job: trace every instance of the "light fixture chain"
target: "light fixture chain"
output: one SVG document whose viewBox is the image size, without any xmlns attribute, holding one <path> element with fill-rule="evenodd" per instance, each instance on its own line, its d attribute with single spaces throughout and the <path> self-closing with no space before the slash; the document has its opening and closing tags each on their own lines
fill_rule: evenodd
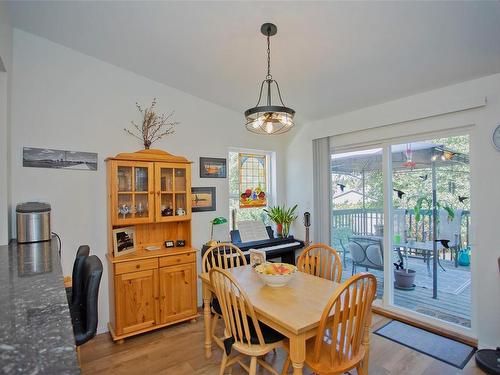
<svg viewBox="0 0 500 375">
<path fill-rule="evenodd" d="M 270 70 L 270 37 L 269 33 L 270 31 L 268 29 L 267 42 L 267 74 L 266 79 L 268 80 L 272 79 L 272 76 Z"/>
</svg>

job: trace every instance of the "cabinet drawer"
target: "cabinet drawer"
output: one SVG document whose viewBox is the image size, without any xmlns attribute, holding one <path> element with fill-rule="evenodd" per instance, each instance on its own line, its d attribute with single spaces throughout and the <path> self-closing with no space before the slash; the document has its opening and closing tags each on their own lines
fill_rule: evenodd
<svg viewBox="0 0 500 375">
<path fill-rule="evenodd" d="M 118 263 L 115 264 L 115 274 L 117 275 L 125 273 L 133 272 L 137 271 L 150 270 L 158 268 L 158 262 L 156 258 L 150 259 L 143 260 Z"/>
<path fill-rule="evenodd" d="M 167 256 L 160 258 L 160 267 L 170 266 L 175 265 L 188 263 L 195 262 L 195 258 L 196 252 L 191 252 L 193 253 L 187 253 L 175 255 Z"/>
</svg>

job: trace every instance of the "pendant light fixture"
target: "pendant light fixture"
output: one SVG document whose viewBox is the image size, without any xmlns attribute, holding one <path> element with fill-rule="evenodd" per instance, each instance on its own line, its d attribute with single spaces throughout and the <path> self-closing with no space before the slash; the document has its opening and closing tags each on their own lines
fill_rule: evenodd
<svg viewBox="0 0 500 375">
<path fill-rule="evenodd" d="M 266 23 L 261 26 L 261 31 L 267 38 L 267 74 L 265 79 L 261 84 L 259 96 L 256 106 L 245 111 L 246 125 L 247 130 L 255 134 L 274 135 L 282 134 L 290 130 L 294 126 L 293 119 L 295 114 L 294 110 L 284 105 L 278 83 L 272 78 L 270 66 L 270 37 L 277 33 L 277 26 L 271 23 Z M 281 105 L 272 105 L 272 89 L 274 85 Z M 266 101 L 265 105 L 260 105 L 262 97 L 263 90 L 265 90 Z"/>
</svg>

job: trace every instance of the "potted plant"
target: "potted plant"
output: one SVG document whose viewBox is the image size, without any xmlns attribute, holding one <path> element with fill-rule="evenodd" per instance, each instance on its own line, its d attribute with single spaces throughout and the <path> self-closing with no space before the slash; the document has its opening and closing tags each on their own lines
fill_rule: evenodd
<svg viewBox="0 0 500 375">
<path fill-rule="evenodd" d="M 416 224 L 415 229 L 415 234 L 419 233 L 418 224 L 422 221 L 423 226 L 423 220 L 422 209 L 425 203 L 428 211 L 432 211 L 432 200 L 425 196 L 421 196 L 417 201 L 414 207 L 415 221 Z M 442 205 L 440 202 L 436 202 L 436 206 L 437 210 L 443 209 L 447 212 L 448 216 L 448 221 L 452 221 L 455 217 L 455 213 L 454 209 L 450 206 L 446 205 Z M 439 214 L 437 218 L 437 223 L 439 223 Z"/>
<path fill-rule="evenodd" d="M 416 274 L 416 271 L 411 269 L 405 269 L 402 259 L 401 261 L 394 263 L 395 268 L 394 273 L 395 283 L 395 287 L 401 289 L 414 289 L 414 282 Z"/>
<path fill-rule="evenodd" d="M 297 204 L 290 208 L 286 208 L 283 204 L 283 206 L 274 206 L 264 210 L 267 214 L 270 219 L 276 224 L 277 233 L 279 237 L 288 237 L 291 224 L 297 219 L 297 215 L 294 213 L 297 208 Z"/>
</svg>

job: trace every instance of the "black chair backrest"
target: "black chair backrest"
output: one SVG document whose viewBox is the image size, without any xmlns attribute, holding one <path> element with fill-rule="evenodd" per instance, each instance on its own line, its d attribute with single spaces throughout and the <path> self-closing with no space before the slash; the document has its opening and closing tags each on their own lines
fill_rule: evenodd
<svg viewBox="0 0 500 375">
<path fill-rule="evenodd" d="M 74 320 L 73 326 L 75 337 L 76 345 L 80 345 L 86 342 L 95 336 L 97 330 L 98 318 L 98 300 L 99 288 L 103 270 L 103 264 L 97 256 L 93 255 L 85 259 L 82 273 L 83 285 L 83 294 L 81 302 L 78 309 L 75 312 L 78 318 Z"/>
<path fill-rule="evenodd" d="M 90 251 L 90 247 L 87 245 L 81 245 L 77 251 L 76 256 L 73 267 L 72 276 L 71 302 L 71 306 L 72 305 L 80 303 L 81 297 L 83 293 L 83 287 L 82 276 L 81 276 L 85 259 L 89 256 Z"/>
</svg>

